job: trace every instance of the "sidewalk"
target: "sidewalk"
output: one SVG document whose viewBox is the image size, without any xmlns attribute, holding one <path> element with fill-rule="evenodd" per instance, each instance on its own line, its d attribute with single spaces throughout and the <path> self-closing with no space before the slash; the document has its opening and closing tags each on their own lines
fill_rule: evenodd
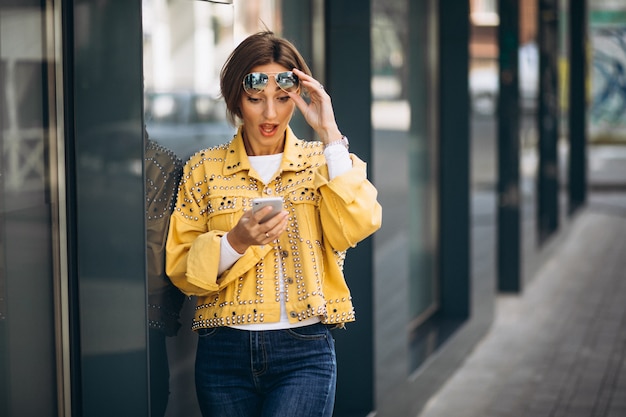
<svg viewBox="0 0 626 417">
<path fill-rule="evenodd" d="M 575 219 L 562 245 L 539 271 L 522 296 L 499 296 L 493 327 L 459 370 L 428 403 L 419 417 L 522 417 L 526 416 L 583 417 L 601 416 L 626 417 L 626 211 L 620 216 L 612 213 L 596 212 L 589 207 Z"/>
<path fill-rule="evenodd" d="M 547 261 L 541 266 L 521 295 L 498 295 L 492 327 L 458 370 L 427 403 L 418 417 L 626 417 L 626 196 L 624 184 L 626 180 L 626 157 L 617 162 L 614 157 L 620 152 L 610 152 L 611 159 L 602 161 L 592 154 L 591 166 L 590 193 L 587 206 L 571 220 Z"/>
</svg>

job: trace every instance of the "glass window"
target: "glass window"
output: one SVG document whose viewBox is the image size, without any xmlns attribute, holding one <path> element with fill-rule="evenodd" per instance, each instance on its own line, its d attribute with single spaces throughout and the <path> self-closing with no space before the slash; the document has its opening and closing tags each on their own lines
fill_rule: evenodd
<svg viewBox="0 0 626 417">
<path fill-rule="evenodd" d="M 58 405 L 56 331 L 58 324 L 56 317 L 59 276 L 55 274 L 57 242 L 53 241 L 57 199 L 55 154 L 56 150 L 55 98 L 54 49 L 54 37 L 49 36 L 51 11 L 49 3 L 25 1 L 14 7 L 0 6 L 0 415 L 11 417 L 27 415 L 49 415 Z"/>
<path fill-rule="evenodd" d="M 199 416 L 194 383 L 194 367 L 196 334 L 190 330 L 196 300 L 186 298 L 170 283 L 163 271 L 164 253 L 163 244 L 167 228 L 167 220 L 174 201 L 176 187 L 184 161 L 201 149 L 228 142 L 235 132 L 235 127 L 227 122 L 225 105 L 219 91 L 219 76 L 222 65 L 235 46 L 248 35 L 267 28 L 281 34 L 281 2 L 277 0 L 193 1 L 183 0 L 143 0 L 144 120 L 148 139 L 145 151 L 145 171 L 147 211 L 147 239 L 151 380 L 151 399 L 152 415 L 183 416 Z M 160 183 L 166 183 L 165 187 L 155 187 Z"/>
<path fill-rule="evenodd" d="M 434 26 L 428 23 L 436 21 L 433 14 L 436 8 L 428 2 L 422 2 L 418 5 L 405 0 L 386 1 L 374 0 L 372 4 L 372 73 L 373 172 L 383 210 L 383 226 L 374 237 L 376 258 L 375 267 L 376 338 L 378 395 L 384 398 L 386 390 L 393 389 L 384 383 L 398 377 L 387 373 L 402 368 L 411 373 L 433 351 L 434 345 L 423 344 L 432 338 L 423 336 L 424 325 L 437 313 L 439 296 L 436 269 L 437 249 L 436 157 L 437 153 L 436 124 L 436 77 L 432 71 L 436 67 Z M 420 15 L 422 24 L 409 25 L 409 16 Z M 391 316 L 405 319 L 392 320 Z"/>
<path fill-rule="evenodd" d="M 497 5 L 497 0 L 472 0 L 470 5 L 471 9 L 471 20 L 474 25 L 481 26 L 494 26 L 498 25 L 499 19 Z"/>
<path fill-rule="evenodd" d="M 537 120 L 539 85 L 539 53 L 537 35 L 538 12 L 536 3 L 523 2 L 520 7 L 520 42 L 518 60 L 520 104 L 520 175 L 521 207 L 522 269 L 526 277 L 531 276 L 537 266 L 540 259 L 539 255 L 540 249 L 537 245 L 537 228 L 536 223 L 537 201 L 537 178 L 539 158 Z"/>
</svg>

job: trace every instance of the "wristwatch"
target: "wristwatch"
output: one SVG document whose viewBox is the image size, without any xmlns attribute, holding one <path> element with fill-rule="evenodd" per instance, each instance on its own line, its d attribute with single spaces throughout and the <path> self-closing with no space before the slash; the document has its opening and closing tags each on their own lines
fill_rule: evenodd
<svg viewBox="0 0 626 417">
<path fill-rule="evenodd" d="M 343 135 L 339 140 L 337 140 L 327 143 L 324 147 L 325 149 L 330 146 L 341 145 L 345 146 L 346 149 L 349 149 L 349 142 L 347 136 Z"/>
</svg>

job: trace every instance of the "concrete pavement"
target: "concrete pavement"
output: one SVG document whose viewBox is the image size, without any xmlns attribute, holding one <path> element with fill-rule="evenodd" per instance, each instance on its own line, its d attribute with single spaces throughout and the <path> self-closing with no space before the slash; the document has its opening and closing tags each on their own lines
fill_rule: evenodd
<svg viewBox="0 0 626 417">
<path fill-rule="evenodd" d="M 502 295 L 497 298 L 493 324 L 490 330 L 457 371 L 425 405 L 418 417 L 542 417 L 622 417 L 626 416 L 626 195 L 624 186 L 626 158 L 618 162 L 616 154 L 624 153 L 593 149 L 590 153 L 591 163 L 589 203 L 571 219 L 566 229 L 556 240 L 550 253 L 519 295 Z M 597 159 L 610 155 L 609 162 Z"/>
</svg>

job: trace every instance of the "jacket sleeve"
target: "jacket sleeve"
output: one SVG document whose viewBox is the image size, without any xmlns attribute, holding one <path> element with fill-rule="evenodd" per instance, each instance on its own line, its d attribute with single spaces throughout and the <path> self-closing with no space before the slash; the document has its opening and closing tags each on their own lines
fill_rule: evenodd
<svg viewBox="0 0 626 417">
<path fill-rule="evenodd" d="M 327 167 L 323 166 L 316 175 L 316 185 L 321 194 L 320 209 L 321 221 L 324 237 L 335 250 L 342 251 L 355 246 L 359 242 L 372 234 L 381 227 L 382 219 L 382 209 L 377 200 L 377 189 L 367 180 L 366 164 L 352 153 L 351 155 L 353 166 L 351 170 L 330 180 L 328 178 Z"/>
<path fill-rule="evenodd" d="M 179 211 L 172 214 L 166 246 L 166 271 L 175 285 L 183 292 L 188 295 L 205 296 L 220 290 L 244 274 L 250 269 L 271 250 L 271 245 L 257 246 L 251 246 L 234 265 L 219 276 L 218 272 L 220 251 L 220 240 L 227 232 L 214 230 L 207 231 L 185 221 Z"/>
<path fill-rule="evenodd" d="M 220 240 L 220 234 L 215 231 L 207 231 L 185 221 L 180 213 L 174 212 L 171 218 L 166 245 L 166 272 L 174 284 L 187 295 L 193 295 L 204 296 L 218 290 L 217 279 L 217 272 L 219 256 Z"/>
</svg>

